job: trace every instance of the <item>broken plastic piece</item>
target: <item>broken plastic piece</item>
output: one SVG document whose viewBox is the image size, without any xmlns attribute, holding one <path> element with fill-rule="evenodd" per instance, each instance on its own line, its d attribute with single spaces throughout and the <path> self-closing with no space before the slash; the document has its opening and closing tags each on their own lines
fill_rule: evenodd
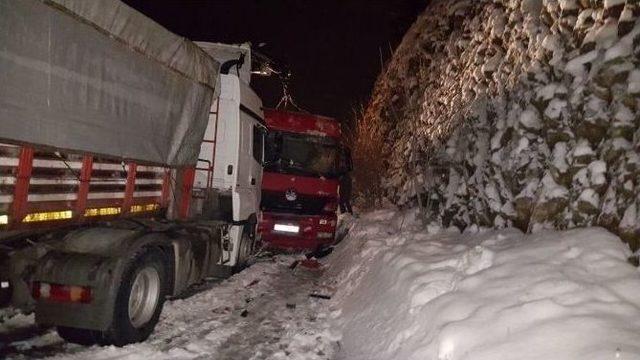
<svg viewBox="0 0 640 360">
<path fill-rule="evenodd" d="M 309 293 L 309 297 L 324 299 L 331 299 L 331 297 L 330 295 L 326 295 L 322 294 L 311 293 L 310 295 Z"/>
</svg>

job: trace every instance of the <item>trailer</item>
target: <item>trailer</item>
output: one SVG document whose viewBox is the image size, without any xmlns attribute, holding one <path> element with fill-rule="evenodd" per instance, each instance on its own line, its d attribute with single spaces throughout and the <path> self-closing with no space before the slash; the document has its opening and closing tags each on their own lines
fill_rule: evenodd
<svg viewBox="0 0 640 360">
<path fill-rule="evenodd" d="M 0 1 L 0 201 L 0 303 L 35 312 L 36 323 L 56 327 L 61 336 L 71 342 L 124 345 L 145 340 L 154 329 L 166 298 L 179 295 L 189 286 L 211 276 L 224 276 L 246 265 L 254 249 L 263 160 L 264 124 L 260 98 L 250 88 L 251 50 L 249 46 L 191 42 L 172 33 L 119 1 L 46 0 Z"/>
</svg>

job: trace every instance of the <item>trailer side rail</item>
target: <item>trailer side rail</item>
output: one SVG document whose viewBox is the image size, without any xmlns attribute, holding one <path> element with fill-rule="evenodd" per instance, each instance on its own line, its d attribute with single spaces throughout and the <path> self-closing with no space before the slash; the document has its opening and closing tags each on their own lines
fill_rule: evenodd
<svg viewBox="0 0 640 360">
<path fill-rule="evenodd" d="M 168 208 L 171 189 L 171 170 L 165 167 L 145 165 L 82 154 L 63 153 L 47 150 L 40 150 L 30 146 L 19 146 L 0 144 L 0 230 L 18 230 L 110 219 L 123 216 L 153 216 Z"/>
</svg>

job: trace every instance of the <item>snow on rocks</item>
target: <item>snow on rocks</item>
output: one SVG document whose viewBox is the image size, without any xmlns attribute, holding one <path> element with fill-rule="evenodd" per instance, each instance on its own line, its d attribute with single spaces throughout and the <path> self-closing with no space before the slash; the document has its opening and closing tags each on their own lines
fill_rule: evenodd
<svg viewBox="0 0 640 360">
<path fill-rule="evenodd" d="M 628 80 L 628 92 L 633 95 L 637 95 L 640 94 L 640 70 L 633 70 L 630 74 Z"/>
<path fill-rule="evenodd" d="M 590 228 L 558 232 L 552 231 L 526 235 L 516 229 L 498 230 L 477 229 L 473 232 L 445 231 L 433 225 L 421 226 L 412 209 L 405 219 L 405 213 L 385 210 L 361 216 L 353 226 L 349 235 L 330 256 L 328 278 L 337 291 L 331 301 L 335 329 L 342 330 L 341 349 L 337 358 L 370 360 L 417 359 L 477 360 L 618 359 L 640 359 L 640 345 L 636 342 L 640 332 L 640 301 L 635 294 L 640 282 L 638 270 L 626 261 L 631 253 L 618 237 L 600 228 Z M 407 241 L 388 241 L 401 238 Z"/>
<path fill-rule="evenodd" d="M 530 109 L 523 111 L 520 117 L 520 122 L 525 129 L 535 132 L 539 130 L 542 126 L 537 113 L 535 109 Z"/>
<path fill-rule="evenodd" d="M 388 159 L 378 171 L 386 198 L 400 205 L 417 203 L 416 196 L 422 196 L 432 215 L 445 227 L 453 225 L 463 229 L 469 226 L 515 226 L 525 231 L 545 228 L 550 224 L 560 230 L 580 226 L 603 225 L 621 235 L 620 221 L 633 198 L 639 198 L 638 171 L 634 162 L 640 152 L 640 66 L 637 59 L 640 54 L 640 5 L 637 1 L 535 0 L 496 0 L 456 1 L 440 0 L 432 2 L 407 33 L 386 70 L 379 78 L 362 122 L 377 126 L 383 155 Z M 535 217 L 534 207 L 546 207 L 541 191 L 531 191 L 532 184 L 538 184 L 548 174 L 568 191 L 564 204 L 551 212 L 554 216 Z M 418 192 L 410 190 L 415 177 L 436 174 Z M 608 187 L 613 187 L 606 211 L 595 202 L 603 201 Z M 630 244 L 640 244 L 640 224 L 628 234 L 639 234 Z M 407 78 L 417 78 L 418 86 L 411 86 Z M 492 194 L 485 195 L 488 186 Z"/>
</svg>

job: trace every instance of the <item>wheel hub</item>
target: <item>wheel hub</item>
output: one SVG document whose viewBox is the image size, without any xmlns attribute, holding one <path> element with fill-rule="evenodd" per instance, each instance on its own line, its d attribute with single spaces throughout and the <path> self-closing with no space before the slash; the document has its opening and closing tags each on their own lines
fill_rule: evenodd
<svg viewBox="0 0 640 360">
<path fill-rule="evenodd" d="M 156 269 L 152 267 L 145 267 L 137 273 L 132 285 L 128 305 L 128 314 L 132 325 L 137 328 L 142 326 L 148 322 L 152 317 L 159 300 L 160 294 L 160 278 Z"/>
</svg>

